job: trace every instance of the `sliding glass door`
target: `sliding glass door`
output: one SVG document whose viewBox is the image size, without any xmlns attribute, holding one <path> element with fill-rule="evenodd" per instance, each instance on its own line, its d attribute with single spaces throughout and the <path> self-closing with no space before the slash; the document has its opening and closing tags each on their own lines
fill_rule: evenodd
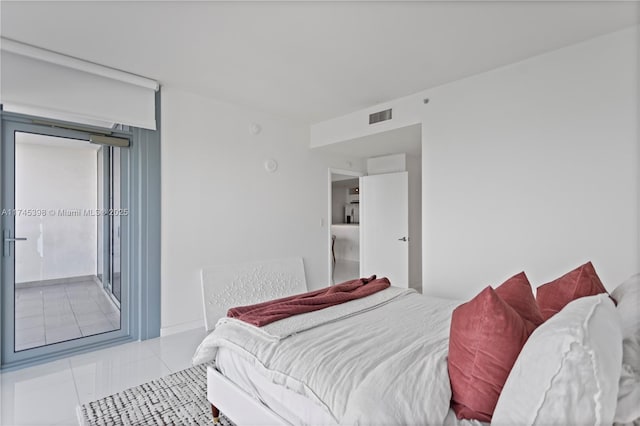
<svg viewBox="0 0 640 426">
<path fill-rule="evenodd" d="M 121 245 L 120 237 L 121 233 L 121 216 L 128 215 L 126 210 L 122 208 L 121 197 L 121 147 L 100 146 L 97 152 L 97 167 L 98 171 L 97 188 L 97 207 L 99 211 L 107 213 L 97 216 L 97 268 L 96 275 L 106 293 L 114 304 L 120 307 L 121 299 L 121 273 L 120 269 Z"/>
<path fill-rule="evenodd" d="M 110 158 L 109 181 L 111 190 L 110 193 L 108 211 L 111 213 L 106 216 L 109 220 L 109 224 L 110 246 L 109 255 L 111 279 L 111 295 L 115 303 L 120 307 L 121 293 L 121 272 L 120 268 L 121 244 L 120 236 L 121 232 L 121 224 L 120 217 L 126 212 L 122 209 L 120 185 L 121 185 L 120 176 L 121 161 L 120 148 L 114 147 L 110 147 L 111 153 Z"/>
<path fill-rule="evenodd" d="M 40 125 L 18 120 L 2 122 L 2 209 L 1 213 L 3 236 L 2 275 L 2 355 L 5 363 L 17 363 L 127 335 L 126 298 L 121 297 L 128 281 L 122 278 L 120 263 L 121 248 L 120 237 L 128 215 L 127 200 L 121 199 L 121 186 L 127 183 L 127 148 L 90 143 L 94 136 L 86 132 Z"/>
</svg>

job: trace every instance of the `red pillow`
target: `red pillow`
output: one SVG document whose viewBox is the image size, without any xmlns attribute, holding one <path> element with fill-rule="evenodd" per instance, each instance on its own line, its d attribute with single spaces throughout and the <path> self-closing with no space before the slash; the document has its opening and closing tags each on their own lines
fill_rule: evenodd
<svg viewBox="0 0 640 426">
<path fill-rule="evenodd" d="M 602 293 L 608 293 L 598 276 L 591 262 L 588 262 L 555 280 L 537 288 L 537 293 L 536 297 L 539 308 L 545 321 L 558 312 L 565 306 L 572 301 L 581 297 L 596 295 Z"/>
<path fill-rule="evenodd" d="M 533 294 L 531 285 L 524 272 L 521 272 L 508 279 L 505 282 L 495 289 L 495 292 L 520 315 L 524 319 L 531 323 L 531 331 L 544 322 L 543 318 L 535 298 Z"/>
<path fill-rule="evenodd" d="M 490 422 L 501 391 L 516 360 L 530 333 L 529 328 L 523 318 L 514 309 L 501 299 L 491 287 L 487 287 L 470 301 L 457 307 L 453 312 L 451 324 L 448 360 L 448 367 L 452 392 L 452 406 L 458 418 L 474 419 Z"/>
</svg>

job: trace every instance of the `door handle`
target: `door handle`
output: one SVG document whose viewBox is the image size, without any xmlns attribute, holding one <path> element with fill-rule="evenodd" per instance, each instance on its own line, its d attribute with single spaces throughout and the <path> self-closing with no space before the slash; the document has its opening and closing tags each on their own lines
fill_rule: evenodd
<svg viewBox="0 0 640 426">
<path fill-rule="evenodd" d="M 406 237 L 401 237 L 403 238 L 399 238 L 398 241 L 408 242 L 406 241 L 410 240 Z"/>
<path fill-rule="evenodd" d="M 11 233 L 8 229 L 7 229 L 3 231 L 4 242 L 3 247 L 3 257 L 7 257 L 11 256 L 11 247 L 10 243 L 17 241 L 24 241 L 28 239 L 25 237 L 10 237 Z"/>
</svg>

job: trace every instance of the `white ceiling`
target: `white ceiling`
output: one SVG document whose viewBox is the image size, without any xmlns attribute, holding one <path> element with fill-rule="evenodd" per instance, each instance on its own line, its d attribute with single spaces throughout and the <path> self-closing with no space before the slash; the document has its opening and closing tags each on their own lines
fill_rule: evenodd
<svg viewBox="0 0 640 426">
<path fill-rule="evenodd" d="M 2 36 L 155 79 L 166 85 L 311 123 L 327 119 L 504 65 L 635 24 L 640 22 L 639 2 L 549 1 L 471 2 L 214 2 L 144 1 L 140 2 L 52 1 L 39 2 L 1 0 L 0 5 L 0 32 Z"/>
</svg>

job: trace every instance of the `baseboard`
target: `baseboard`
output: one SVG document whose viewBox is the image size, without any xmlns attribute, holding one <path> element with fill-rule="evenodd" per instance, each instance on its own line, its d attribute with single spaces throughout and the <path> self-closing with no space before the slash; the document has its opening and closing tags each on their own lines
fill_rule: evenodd
<svg viewBox="0 0 640 426">
<path fill-rule="evenodd" d="M 53 279 L 35 281 L 16 283 L 15 287 L 19 289 L 22 288 L 29 288 L 43 286 L 65 284 L 83 282 L 90 281 L 94 281 L 98 278 L 94 275 L 86 275 L 84 276 L 78 276 Z"/>
<path fill-rule="evenodd" d="M 177 325 L 165 327 L 161 327 L 160 333 L 161 337 L 182 332 L 200 328 L 204 328 L 204 319 L 199 319 L 199 320 L 183 323 Z"/>
</svg>

